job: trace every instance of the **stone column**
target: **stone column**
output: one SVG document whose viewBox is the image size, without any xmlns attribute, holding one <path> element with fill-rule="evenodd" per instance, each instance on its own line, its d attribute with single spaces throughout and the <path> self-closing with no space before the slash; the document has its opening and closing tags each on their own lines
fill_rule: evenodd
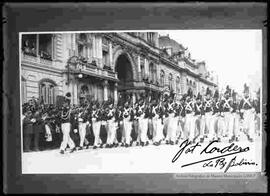
<svg viewBox="0 0 270 196">
<path fill-rule="evenodd" d="M 117 90 L 118 84 L 117 81 L 114 85 L 114 102 L 116 106 L 118 102 L 118 91 Z"/>
<path fill-rule="evenodd" d="M 138 74 L 138 79 L 140 82 L 142 78 L 141 75 L 141 63 L 140 65 L 141 61 L 140 55 L 138 55 L 137 60 Z"/>
<path fill-rule="evenodd" d="M 107 101 L 108 99 L 108 81 L 106 80 L 104 80 L 103 83 L 104 97 L 104 101 Z"/>
<path fill-rule="evenodd" d="M 149 71 L 148 60 L 146 57 L 144 60 L 145 64 L 144 62 L 145 66 L 144 64 L 145 72 L 146 77 L 149 77 Z"/>
<path fill-rule="evenodd" d="M 112 44 L 110 40 L 109 45 L 109 65 L 112 69 L 113 61 L 113 55 Z"/>
</svg>

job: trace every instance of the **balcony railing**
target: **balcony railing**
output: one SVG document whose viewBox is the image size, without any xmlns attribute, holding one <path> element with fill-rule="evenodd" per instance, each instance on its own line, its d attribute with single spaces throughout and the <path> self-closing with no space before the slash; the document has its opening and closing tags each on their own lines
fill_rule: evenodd
<svg viewBox="0 0 270 196">
<path fill-rule="evenodd" d="M 23 61 L 39 64 L 42 66 L 44 65 L 47 66 L 51 66 L 53 65 L 53 61 L 52 60 L 48 58 L 48 59 L 32 53 L 22 52 L 22 61 Z"/>
</svg>

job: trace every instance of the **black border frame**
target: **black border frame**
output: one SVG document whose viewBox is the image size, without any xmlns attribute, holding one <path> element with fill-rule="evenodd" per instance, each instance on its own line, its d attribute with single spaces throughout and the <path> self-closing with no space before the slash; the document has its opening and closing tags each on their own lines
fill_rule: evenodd
<svg viewBox="0 0 270 196">
<path fill-rule="evenodd" d="M 204 180 L 188 179 L 174 179 L 172 174 L 86 174 L 82 175 L 76 174 L 55 174 L 21 175 L 21 168 L 20 105 L 19 77 L 13 77 L 19 74 L 19 32 L 44 31 L 72 31 L 95 30 L 135 30 L 192 29 L 262 29 L 263 33 L 263 109 L 261 114 L 266 114 L 267 86 L 267 20 L 267 3 L 188 3 L 184 3 L 60 3 L 13 3 L 5 4 L 3 8 L 4 13 L 3 30 L 4 39 L 3 94 L 3 136 L 4 192 L 9 193 L 112 193 L 131 192 L 136 193 L 165 192 L 169 193 L 186 192 L 200 193 L 213 192 L 267 192 L 267 176 L 259 174 L 257 179 L 234 180 L 226 179 L 221 180 L 211 179 Z M 266 123 L 266 116 L 263 115 L 263 122 Z M 266 161 L 267 150 L 263 155 Z M 264 137 L 264 143 L 266 146 L 266 137 Z"/>
</svg>

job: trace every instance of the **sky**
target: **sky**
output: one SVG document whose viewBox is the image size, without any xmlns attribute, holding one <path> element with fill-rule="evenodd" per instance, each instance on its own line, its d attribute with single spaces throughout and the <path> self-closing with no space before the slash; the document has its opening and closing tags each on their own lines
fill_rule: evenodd
<svg viewBox="0 0 270 196">
<path fill-rule="evenodd" d="M 213 70 L 218 76 L 218 80 L 220 89 L 225 88 L 227 84 L 233 89 L 240 93 L 243 92 L 244 83 L 250 84 L 251 89 L 257 88 L 261 86 L 262 70 L 262 34 L 261 30 L 176 30 L 172 31 L 159 31 L 160 36 L 169 34 L 169 37 L 180 43 L 189 50 L 192 59 L 196 59 L 196 61 L 205 61 L 206 66 L 209 71 Z"/>
</svg>

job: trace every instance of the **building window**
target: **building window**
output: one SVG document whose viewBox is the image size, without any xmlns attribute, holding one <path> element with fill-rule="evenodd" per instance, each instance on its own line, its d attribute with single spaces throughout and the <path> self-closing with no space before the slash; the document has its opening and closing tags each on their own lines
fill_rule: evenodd
<svg viewBox="0 0 270 196">
<path fill-rule="evenodd" d="M 109 65 L 109 53 L 106 51 L 104 49 L 102 54 L 103 54 L 102 62 L 103 60 L 103 68 L 109 70 L 111 70 L 111 67 Z"/>
<path fill-rule="evenodd" d="M 48 80 L 43 80 L 45 81 L 40 82 L 39 87 L 39 97 L 42 103 L 43 102 L 45 104 L 54 104 L 55 102 L 55 87 L 56 85 L 52 82 Z"/>
<path fill-rule="evenodd" d="M 160 83 L 163 88 L 165 81 L 165 73 L 162 69 L 161 71 L 160 74 Z"/>
<path fill-rule="evenodd" d="M 177 76 L 176 81 L 176 92 L 179 93 L 180 93 L 180 78 L 181 77 Z"/>
<path fill-rule="evenodd" d="M 142 79 L 145 79 L 145 70 L 144 63 L 142 60 L 140 64 L 141 71 L 141 75 Z"/>
<path fill-rule="evenodd" d="M 33 56 L 37 56 L 37 45 L 36 47 L 37 41 L 37 35 L 33 35 L 30 34 L 26 35 L 22 35 L 22 49 L 23 53 L 29 55 Z"/>
<path fill-rule="evenodd" d="M 39 52 L 40 58 L 46 59 L 48 60 L 52 60 L 52 51 L 53 47 L 52 40 L 52 35 L 50 34 L 40 34 L 39 37 Z"/>
<path fill-rule="evenodd" d="M 172 90 L 173 88 L 173 83 L 172 85 L 173 81 L 173 78 L 172 73 L 170 73 L 168 78 L 169 84 L 169 89 Z"/>
</svg>

